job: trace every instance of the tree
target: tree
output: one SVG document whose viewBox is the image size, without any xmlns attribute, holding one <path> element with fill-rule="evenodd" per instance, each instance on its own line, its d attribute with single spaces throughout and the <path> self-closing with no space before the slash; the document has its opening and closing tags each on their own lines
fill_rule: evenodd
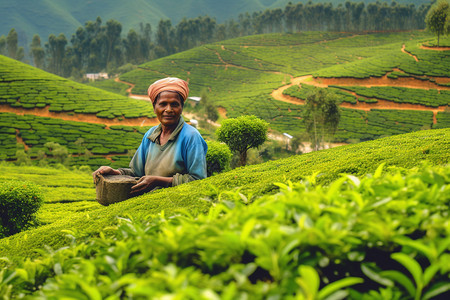
<svg viewBox="0 0 450 300">
<path fill-rule="evenodd" d="M 56 161 L 64 165 L 68 165 L 70 161 L 71 156 L 68 151 L 67 147 L 63 146 L 58 143 L 52 142 L 48 142 L 43 145 L 50 151 L 50 152 Z"/>
<path fill-rule="evenodd" d="M 269 124 L 266 121 L 259 119 L 255 116 L 242 116 L 237 118 L 224 120 L 221 127 L 217 128 L 216 134 L 218 138 L 218 141 L 226 143 L 231 151 L 238 153 L 240 157 L 240 161 L 239 165 L 242 166 L 246 165 L 247 159 L 247 151 L 251 148 L 257 147 L 263 144 L 267 139 L 267 132 Z"/>
<path fill-rule="evenodd" d="M 212 104 L 208 101 L 208 97 L 206 91 L 202 91 L 201 96 L 201 103 L 204 108 L 204 113 L 206 118 L 205 121 L 210 120 L 213 122 L 215 122 L 218 120 L 219 116 L 219 114 L 217 108 Z"/>
<path fill-rule="evenodd" d="M 106 22 L 106 39 L 108 44 L 106 60 L 107 67 L 109 67 L 112 61 L 116 61 L 117 63 L 118 57 L 118 51 L 114 48 L 118 47 L 118 44 L 120 40 L 120 36 L 122 29 L 122 24 L 117 21 L 112 19 Z"/>
<path fill-rule="evenodd" d="M 17 157 L 16 164 L 19 165 L 31 165 L 31 160 L 27 152 L 24 151 L 26 150 L 20 149 L 16 151 L 16 159 Z"/>
<path fill-rule="evenodd" d="M 1 37 L 0 35 L 0 55 L 6 55 L 6 38 L 3 34 Z"/>
<path fill-rule="evenodd" d="M 340 120 L 340 112 L 338 100 L 335 94 L 327 92 L 325 89 L 319 89 L 309 95 L 306 100 L 303 111 L 303 118 L 305 125 L 306 131 L 310 138 L 311 144 L 311 148 L 315 151 L 319 150 L 323 145 L 326 139 L 332 137 L 336 131 Z"/>
<path fill-rule="evenodd" d="M 34 66 L 38 68 L 43 69 L 44 65 L 45 52 L 41 45 L 41 41 L 39 35 L 35 34 L 33 37 L 31 45 L 31 55 L 33 59 Z"/>
<path fill-rule="evenodd" d="M 77 152 L 80 157 L 82 153 L 85 148 L 86 144 L 85 146 L 85 140 L 81 137 L 77 139 L 74 143 L 75 144 L 77 148 Z"/>
<path fill-rule="evenodd" d="M 444 34 L 448 34 L 450 28 L 449 24 L 450 16 L 450 4 L 448 0 L 440 0 L 431 7 L 426 16 L 425 20 L 428 30 L 437 35 L 437 44 L 439 47 L 439 42 L 440 36 Z"/>
<path fill-rule="evenodd" d="M 18 47 L 18 35 L 15 29 L 13 27 L 8 34 L 6 38 L 6 42 L 8 55 L 10 58 L 16 59 L 17 55 Z"/>
</svg>

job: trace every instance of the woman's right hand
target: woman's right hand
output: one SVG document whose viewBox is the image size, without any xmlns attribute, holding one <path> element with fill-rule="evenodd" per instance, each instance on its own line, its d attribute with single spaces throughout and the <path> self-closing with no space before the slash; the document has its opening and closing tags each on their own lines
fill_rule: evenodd
<svg viewBox="0 0 450 300">
<path fill-rule="evenodd" d="M 92 173 L 94 181 L 95 181 L 95 179 L 98 174 L 107 175 L 121 175 L 120 171 L 118 170 L 116 170 L 108 166 L 102 166 Z"/>
</svg>

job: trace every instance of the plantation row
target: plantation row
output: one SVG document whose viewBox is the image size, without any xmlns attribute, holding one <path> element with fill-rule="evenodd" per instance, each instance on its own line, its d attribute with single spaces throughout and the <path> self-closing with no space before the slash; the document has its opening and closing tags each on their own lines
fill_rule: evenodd
<svg viewBox="0 0 450 300">
<path fill-rule="evenodd" d="M 66 112 L 94 114 L 98 117 L 105 118 L 132 118 L 145 116 L 150 117 L 155 117 L 151 104 L 145 101 L 141 101 L 124 97 L 98 89 L 64 79 L 3 56 L 0 56 L 0 104 L 7 104 L 13 107 L 20 107 L 28 109 L 49 107 L 49 111 L 56 112 Z"/>
<path fill-rule="evenodd" d="M 264 80 L 252 80 L 262 77 L 261 73 L 280 72 L 297 76 L 310 73 L 322 68 L 326 68 L 337 64 L 341 64 L 384 53 L 389 53 L 402 47 L 398 40 L 405 40 L 423 38 L 429 35 L 422 32 L 417 32 L 386 34 L 370 34 L 355 36 L 342 33 L 318 32 L 306 32 L 294 34 L 270 34 L 238 38 L 200 47 L 143 64 L 139 69 L 132 71 L 121 76 L 122 80 L 136 84 L 133 93 L 140 94 L 145 94 L 148 86 L 153 80 L 169 74 L 182 78 L 188 78 L 194 92 L 199 92 L 202 87 L 210 90 L 214 100 L 227 97 L 228 91 L 236 92 L 235 97 L 245 97 L 254 95 L 261 91 L 257 87 L 253 88 L 253 84 L 267 83 L 271 89 L 276 88 L 285 77 L 278 74 L 273 74 L 275 82 Z M 231 66 L 227 68 L 219 58 L 217 54 L 227 63 L 242 68 L 237 70 Z M 240 80 L 249 85 L 247 90 L 240 91 Z M 239 79 L 235 88 L 236 79 Z"/>
<path fill-rule="evenodd" d="M 425 299 L 448 296 L 450 275 L 448 265 L 449 238 L 448 213 L 449 167 L 435 167 L 449 163 L 450 130 L 424 131 L 316 152 L 243 168 L 172 188 L 164 189 L 106 207 L 90 207 L 75 209 L 70 202 L 68 212 L 53 210 L 64 216 L 46 225 L 0 240 L 0 256 L 9 258 L 0 262 L 8 267 L 1 273 L 0 289 L 12 297 L 23 295 L 58 298 L 65 294 L 82 298 L 103 298 L 115 294 L 133 298 L 175 296 L 185 299 L 214 298 L 232 299 L 243 298 L 267 299 L 271 297 L 284 299 L 332 297 L 358 299 L 371 296 L 380 299 L 416 298 Z M 57 251 L 36 251 L 47 244 Z M 29 262 L 26 258 L 38 256 L 39 260 Z M 67 204 L 51 204 L 62 208 Z"/>
<path fill-rule="evenodd" d="M 354 92 L 359 95 L 364 97 L 381 99 L 391 101 L 398 103 L 404 103 L 417 104 L 434 107 L 445 106 L 450 104 L 450 91 L 444 90 L 439 91 L 435 90 L 412 89 L 401 87 L 379 87 L 375 86 L 370 88 L 357 86 L 330 86 L 337 88 Z M 366 101 L 360 98 L 359 100 Z"/>
<path fill-rule="evenodd" d="M 283 94 L 300 99 L 305 100 L 309 94 L 313 93 L 317 88 L 317 87 L 303 83 L 302 82 L 301 86 L 294 85 L 283 91 Z M 339 89 L 339 86 L 331 87 L 327 88 L 327 90 L 337 95 L 340 102 L 345 102 L 354 104 L 358 103 L 356 97 Z M 369 100 L 371 102 L 369 99 L 358 99 L 361 101 Z"/>
<path fill-rule="evenodd" d="M 450 60 L 450 51 L 436 51 L 424 49 L 420 49 L 420 43 L 415 42 L 405 43 L 405 50 L 409 52 L 417 57 L 419 61 L 411 60 L 413 59 L 402 61 L 401 66 L 400 64 L 400 69 L 410 74 L 421 76 L 425 76 L 446 77 L 450 74 L 450 64 L 448 63 Z"/>
<path fill-rule="evenodd" d="M 329 78 L 336 77 L 366 78 L 371 77 L 380 77 L 391 71 L 396 67 L 408 74 L 415 76 L 440 77 L 447 77 L 450 72 L 450 66 L 448 63 L 450 56 L 449 51 L 436 51 L 421 49 L 419 47 L 422 42 L 415 41 L 405 43 L 405 50 L 416 56 L 419 62 L 409 55 L 400 51 L 401 44 L 397 46 L 398 48 L 385 53 L 374 56 L 363 60 L 351 62 L 347 64 L 334 66 L 316 71 L 313 74 L 314 77 L 325 77 Z M 428 80 L 426 77 L 422 79 Z"/>
<path fill-rule="evenodd" d="M 49 142 L 55 142 L 68 148 L 70 154 L 78 154 L 79 156 L 71 158 L 72 164 L 79 165 L 89 165 L 96 167 L 103 165 L 112 165 L 111 161 L 104 158 L 101 155 L 120 153 L 126 154 L 129 150 L 137 149 L 145 132 L 147 131 L 149 127 L 141 127 L 111 126 L 110 129 L 105 129 L 105 125 L 68 121 L 64 121 L 57 119 L 46 118 L 29 115 L 20 116 L 8 113 L 0 113 L 1 120 L 0 123 L 0 159 L 15 159 L 17 147 L 16 130 L 19 131 L 17 135 L 22 138 L 24 143 L 31 148 L 28 150 L 28 154 L 33 158 L 37 157 L 39 151 L 45 151 L 47 155 L 51 154 L 44 145 Z M 130 157 L 126 156 L 114 156 L 110 158 L 116 162 L 112 164 L 113 168 L 119 166 L 124 167 L 128 165 Z M 81 146 L 75 143 L 80 137 L 85 141 Z M 85 156 L 85 149 L 89 150 L 93 155 Z"/>
<path fill-rule="evenodd" d="M 356 144 L 295 156 L 280 160 L 245 167 L 245 169 L 237 169 L 199 181 L 181 185 L 174 188 L 165 189 L 107 207 L 103 207 L 96 212 L 80 210 L 68 215 L 63 211 L 67 203 L 53 204 L 60 207 L 58 215 L 54 215 L 55 223 L 50 226 L 41 227 L 0 240 L 0 257 L 7 256 L 13 260 L 38 255 L 32 250 L 45 245 L 58 248 L 69 242 L 61 230 L 66 229 L 75 229 L 90 239 L 95 232 L 112 224 L 115 216 L 126 214 L 133 216 L 143 216 L 162 211 L 169 215 L 173 214 L 181 208 L 189 209 L 193 214 L 207 211 L 212 202 L 197 199 L 209 198 L 214 201 L 218 198 L 221 191 L 233 189 L 240 186 L 242 194 L 258 196 L 276 193 L 279 189 L 273 182 L 298 181 L 316 172 L 322 172 L 316 182 L 323 184 L 336 180 L 341 173 L 351 173 L 360 176 L 374 171 L 380 163 L 386 162 L 388 166 L 397 165 L 409 168 L 418 165 L 425 160 L 433 164 L 447 164 L 450 160 L 450 128 L 440 130 L 422 131 Z M 66 181 L 68 188 L 86 186 L 93 178 L 87 173 L 84 180 L 65 180 L 63 175 L 55 184 L 62 186 Z M 32 174 L 37 172 L 25 171 L 30 167 L 25 167 L 15 175 L 27 180 L 40 180 L 35 183 L 41 184 L 45 182 L 45 177 L 39 175 L 25 176 L 26 172 Z M 15 172 L 6 170 L 6 178 Z"/>
<path fill-rule="evenodd" d="M 382 76 L 391 71 L 403 59 L 415 61 L 412 57 L 400 51 L 404 41 L 417 41 L 429 38 L 428 32 L 415 32 L 354 35 L 343 33 L 306 32 L 294 34 L 271 34 L 243 37 L 214 44 L 206 45 L 141 65 L 138 69 L 122 75 L 120 80 L 136 84 L 132 92 L 136 94 L 145 94 L 149 83 L 169 75 L 189 80 L 192 96 L 199 96 L 202 91 L 208 92 L 208 98 L 215 106 L 225 108 L 228 117 L 235 117 L 244 114 L 253 114 L 269 122 L 272 128 L 280 132 L 299 133 L 303 128 L 299 113 L 301 109 L 297 106 L 275 101 L 268 96 L 274 89 L 289 83 L 290 75 L 297 76 L 330 70 L 337 68 L 348 68 L 348 72 L 342 76 L 363 78 L 373 76 Z M 371 139 L 390 134 L 391 128 L 378 126 L 356 120 L 344 120 L 340 136 L 338 132 L 338 140 L 354 139 L 348 134 L 355 131 L 359 137 Z M 355 103 L 357 99 L 348 93 L 335 89 L 344 102 Z M 416 129 L 432 126 L 432 117 L 426 114 L 429 119 Z M 400 132 L 407 132 L 402 130 L 402 124 L 395 124 Z M 377 100 L 360 98 L 361 101 L 372 102 Z M 414 117 L 416 113 L 406 112 L 404 114 Z M 352 117 L 360 113 L 347 114 Z M 438 116 L 439 121 L 446 118 Z M 373 61 L 376 65 L 370 66 Z M 442 127 L 447 125 L 437 124 Z"/>
</svg>

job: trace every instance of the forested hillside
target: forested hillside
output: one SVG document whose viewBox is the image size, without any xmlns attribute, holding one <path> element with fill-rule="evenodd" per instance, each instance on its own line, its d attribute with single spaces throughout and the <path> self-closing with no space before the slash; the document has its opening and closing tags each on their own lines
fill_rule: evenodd
<svg viewBox="0 0 450 300">
<path fill-rule="evenodd" d="M 40 1 L 19 0 L 15 1 L 1 1 L 0 6 L 1 17 L 0 22 L 0 35 L 6 35 L 12 27 L 19 32 L 21 42 L 29 43 L 35 33 L 46 39 L 51 33 L 56 35 L 63 33 L 70 39 L 71 34 L 79 27 L 84 25 L 88 20 L 94 20 L 99 16 L 104 20 L 114 19 L 123 24 L 124 32 L 128 32 L 130 28 L 139 29 L 139 23 L 150 23 L 155 29 L 160 19 L 169 19 L 175 24 L 185 18 L 195 18 L 199 16 L 209 15 L 221 23 L 232 18 L 236 19 L 239 14 L 256 12 L 271 8 L 282 8 L 290 1 L 286 0 L 251 0 L 241 1 L 231 0 L 225 1 L 209 0 L 203 1 L 195 0 L 185 1 L 171 0 L 167 1 L 145 0 L 130 0 L 125 2 L 117 0 L 101 1 L 92 1 L 84 0 L 75 2 L 71 1 Z M 419 6 L 430 1 L 424 0 L 396 0 L 400 4 L 408 4 L 412 3 Z M 344 3 L 346 0 L 329 0 L 327 1 L 312 1 L 315 2 Z M 366 4 L 371 1 L 365 0 Z M 291 1 L 295 3 L 300 1 Z"/>
<path fill-rule="evenodd" d="M 164 18 L 159 19 L 156 26 L 149 21 L 140 22 L 138 26 L 128 29 L 117 19 L 107 19 L 100 15 L 87 21 L 69 34 L 57 32 L 44 36 L 33 34 L 31 41 L 20 42 L 20 34 L 12 27 L 7 35 L 0 36 L 0 53 L 19 60 L 28 60 L 35 66 L 53 73 L 78 80 L 83 80 L 85 74 L 93 72 L 123 73 L 135 64 L 142 63 L 209 43 L 248 35 L 268 33 L 292 33 L 304 31 L 338 31 L 351 32 L 374 31 L 396 31 L 425 29 L 425 17 L 431 4 L 420 5 L 382 2 L 372 2 L 368 3 L 347 1 L 344 5 L 309 1 L 305 3 L 289 3 L 279 8 L 271 8 L 251 13 L 241 13 L 238 17 L 222 22 L 217 21 L 217 17 L 206 14 L 193 18 L 183 18 L 176 23 Z"/>
</svg>

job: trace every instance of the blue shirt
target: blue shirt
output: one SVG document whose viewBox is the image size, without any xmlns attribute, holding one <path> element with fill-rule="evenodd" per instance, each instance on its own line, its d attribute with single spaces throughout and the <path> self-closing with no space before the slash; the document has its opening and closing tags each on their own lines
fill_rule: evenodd
<svg viewBox="0 0 450 300">
<path fill-rule="evenodd" d="M 164 145 L 160 145 L 159 138 L 162 130 L 161 125 L 153 127 L 147 131 L 143 138 L 141 143 L 129 165 L 130 169 L 120 169 L 122 174 L 126 174 L 140 177 L 146 175 L 150 175 L 168 177 L 173 177 L 172 186 L 173 186 L 199 179 L 206 178 L 207 174 L 206 167 L 206 161 L 207 145 L 197 129 L 188 124 L 180 116 L 180 121 L 168 140 Z"/>
</svg>

